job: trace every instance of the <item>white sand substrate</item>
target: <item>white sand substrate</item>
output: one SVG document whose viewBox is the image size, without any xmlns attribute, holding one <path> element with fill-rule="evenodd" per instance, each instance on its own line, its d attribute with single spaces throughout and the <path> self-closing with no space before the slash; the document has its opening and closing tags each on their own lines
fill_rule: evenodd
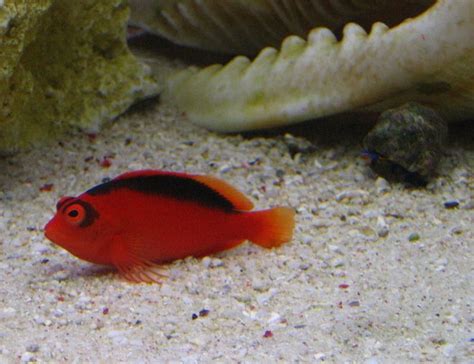
<svg viewBox="0 0 474 364">
<path fill-rule="evenodd" d="M 95 139 L 80 133 L 67 135 L 59 142 L 0 160 L 0 363 L 29 362 L 161 362 L 192 363 L 227 362 L 376 363 L 405 362 L 472 363 L 474 350 L 473 317 L 473 226 L 474 152 L 471 142 L 452 140 L 437 178 L 425 189 L 412 189 L 375 178 L 359 156 L 361 134 L 339 133 L 338 129 L 328 130 L 334 140 L 327 142 L 319 136 L 309 141 L 285 132 L 268 135 L 218 135 L 189 124 L 179 113 L 158 104 L 124 116 L 105 128 Z M 230 251 L 202 259 L 189 258 L 166 266 L 170 276 L 162 285 L 131 284 L 110 270 L 79 260 L 44 238 L 42 227 L 54 215 L 56 201 L 63 195 L 77 195 L 105 179 L 130 170 L 151 168 L 211 174 L 228 181 L 249 196 L 259 209 L 283 204 L 297 209 L 297 225 L 293 240 L 280 248 L 269 251 L 248 243 Z M 444 201 L 459 201 L 458 208 L 445 209 Z M 112 162 L 108 169 L 100 163 L 105 157 Z M 53 184 L 51 191 L 39 191 L 48 184 Z"/>
</svg>

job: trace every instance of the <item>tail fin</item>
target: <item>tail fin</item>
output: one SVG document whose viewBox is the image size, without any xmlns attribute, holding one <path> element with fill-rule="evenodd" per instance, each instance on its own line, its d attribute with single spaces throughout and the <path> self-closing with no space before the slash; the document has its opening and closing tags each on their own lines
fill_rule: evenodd
<svg viewBox="0 0 474 364">
<path fill-rule="evenodd" d="M 294 220 L 295 211 L 293 209 L 286 207 L 276 207 L 271 209 L 267 210 L 253 212 L 252 214 L 255 214 L 254 218 L 259 222 L 256 225 L 258 228 L 254 235 L 249 239 L 254 243 L 268 249 L 279 246 L 292 239 L 293 231 L 295 223 Z"/>
</svg>

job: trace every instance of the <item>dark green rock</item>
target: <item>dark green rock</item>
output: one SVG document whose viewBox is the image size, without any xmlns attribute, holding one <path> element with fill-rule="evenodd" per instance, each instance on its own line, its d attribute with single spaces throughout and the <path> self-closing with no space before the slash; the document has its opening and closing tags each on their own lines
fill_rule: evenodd
<svg viewBox="0 0 474 364">
<path fill-rule="evenodd" d="M 447 138 L 447 124 L 434 110 L 416 103 L 408 103 L 397 108 L 388 110 L 381 114 L 375 126 L 364 139 L 363 143 L 366 153 L 370 160 L 372 169 L 378 174 L 387 179 L 405 182 L 415 185 L 424 185 L 433 174 L 442 155 L 443 146 Z"/>
</svg>

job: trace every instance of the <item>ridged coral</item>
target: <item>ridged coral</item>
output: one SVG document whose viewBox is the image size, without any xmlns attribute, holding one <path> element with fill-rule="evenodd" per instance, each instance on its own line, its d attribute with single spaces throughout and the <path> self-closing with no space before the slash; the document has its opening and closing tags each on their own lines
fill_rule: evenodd
<svg viewBox="0 0 474 364">
<path fill-rule="evenodd" d="M 258 49 L 262 49 L 254 60 L 240 55 L 226 65 L 215 65 L 204 69 L 190 68 L 170 79 L 163 100 L 175 103 L 193 122 L 214 130 L 229 132 L 266 128 L 290 124 L 333 114 L 369 108 L 379 110 L 400 105 L 408 101 L 416 101 L 434 108 L 449 122 L 474 118 L 474 112 L 474 2 L 466 0 L 413 1 L 363 0 L 352 1 L 330 0 L 259 0 L 255 1 L 235 0 L 223 2 L 215 0 L 179 0 L 157 1 L 147 0 L 143 5 L 153 6 L 154 21 L 149 24 L 150 28 L 178 43 L 221 51 L 251 54 Z M 279 50 L 274 48 L 275 43 L 285 37 Z M 135 9 L 135 19 L 144 12 L 141 8 Z M 238 15 L 234 15 L 234 8 L 240 9 Z"/>
</svg>

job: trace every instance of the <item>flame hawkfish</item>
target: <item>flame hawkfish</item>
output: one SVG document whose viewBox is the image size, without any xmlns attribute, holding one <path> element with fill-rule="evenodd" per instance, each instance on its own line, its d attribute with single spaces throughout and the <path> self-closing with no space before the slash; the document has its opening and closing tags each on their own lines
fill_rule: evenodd
<svg viewBox="0 0 474 364">
<path fill-rule="evenodd" d="M 276 207 L 268 210 L 250 211 L 253 207 L 252 202 L 240 192 L 225 182 L 210 176 L 151 170 L 143 170 L 122 174 L 114 179 L 94 187 L 76 197 L 62 197 L 57 204 L 56 214 L 45 226 L 46 237 L 79 258 L 93 263 L 115 266 L 126 279 L 137 282 L 148 282 L 159 281 L 160 273 L 154 274 L 157 264 L 191 256 L 200 257 L 232 248 L 247 240 L 266 248 L 277 247 L 291 239 L 294 226 L 294 210 L 287 207 Z"/>
</svg>

